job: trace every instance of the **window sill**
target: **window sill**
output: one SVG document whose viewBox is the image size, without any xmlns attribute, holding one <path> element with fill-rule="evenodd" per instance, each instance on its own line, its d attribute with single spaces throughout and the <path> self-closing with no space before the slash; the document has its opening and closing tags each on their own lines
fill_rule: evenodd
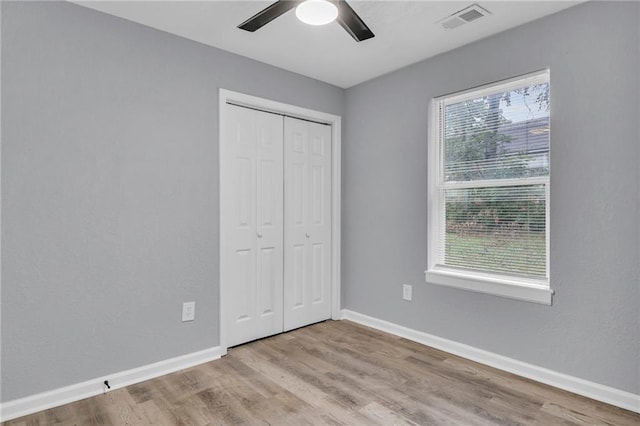
<svg viewBox="0 0 640 426">
<path fill-rule="evenodd" d="M 445 269 L 440 269 L 436 268 L 425 271 L 426 283 L 450 287 L 492 295 L 524 301 L 548 305 L 552 305 L 552 297 L 554 292 L 548 286 L 526 282 L 515 279 L 492 277 L 467 273 Z"/>
</svg>

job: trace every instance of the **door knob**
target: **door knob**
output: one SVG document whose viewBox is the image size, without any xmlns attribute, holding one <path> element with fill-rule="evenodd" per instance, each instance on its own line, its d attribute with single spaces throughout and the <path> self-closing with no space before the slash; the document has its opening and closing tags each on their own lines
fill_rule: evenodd
<svg viewBox="0 0 640 426">
<path fill-rule="evenodd" d="M 305 233 L 306 238 L 310 238 L 310 234 L 309 233 Z"/>
<path fill-rule="evenodd" d="M 263 236 L 263 234 L 259 232 L 257 232 L 257 236 L 258 238 L 262 238 Z"/>
</svg>

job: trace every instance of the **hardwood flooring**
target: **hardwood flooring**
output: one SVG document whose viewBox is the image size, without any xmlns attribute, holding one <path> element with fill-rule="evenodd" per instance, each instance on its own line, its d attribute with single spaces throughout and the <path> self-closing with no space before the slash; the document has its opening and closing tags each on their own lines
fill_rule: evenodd
<svg viewBox="0 0 640 426">
<path fill-rule="evenodd" d="M 4 426 L 49 425 L 296 425 L 640 425 L 640 415 L 507 373 L 437 350 L 347 321 L 328 321 L 230 349 L 227 357 L 182 371 L 70 404 L 6 422 Z"/>
</svg>

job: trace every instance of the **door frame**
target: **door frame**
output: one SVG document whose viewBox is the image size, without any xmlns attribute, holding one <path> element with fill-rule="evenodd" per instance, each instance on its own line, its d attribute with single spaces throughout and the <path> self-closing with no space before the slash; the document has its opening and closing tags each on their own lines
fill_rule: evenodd
<svg viewBox="0 0 640 426">
<path fill-rule="evenodd" d="M 228 123 L 228 103 L 296 118 L 303 119 L 331 125 L 332 149 L 331 170 L 331 200 L 332 204 L 331 213 L 332 224 L 331 239 L 331 318 L 335 320 L 340 319 L 341 297 L 340 261 L 341 221 L 341 120 L 340 116 L 275 101 L 221 88 L 219 88 L 219 125 L 218 138 L 219 212 L 230 202 L 222 197 L 222 185 L 223 181 L 222 170 L 223 155 L 222 142 Z M 219 345 L 222 356 L 227 354 L 226 306 L 225 302 L 228 291 L 227 286 L 229 273 L 223 260 L 223 247 L 229 246 L 222 229 L 222 214 L 219 214 L 218 227 L 219 235 Z"/>
</svg>

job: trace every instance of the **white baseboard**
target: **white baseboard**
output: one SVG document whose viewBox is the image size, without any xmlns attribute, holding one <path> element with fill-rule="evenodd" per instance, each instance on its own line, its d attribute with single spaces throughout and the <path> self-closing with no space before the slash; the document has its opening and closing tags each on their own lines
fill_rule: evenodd
<svg viewBox="0 0 640 426">
<path fill-rule="evenodd" d="M 505 371 L 581 395 L 629 410 L 640 413 L 640 395 L 634 394 L 530 364 L 450 340 L 415 330 L 349 310 L 342 310 L 340 319 L 345 319 L 469 359 Z M 0 404 L 0 421 L 6 421 L 51 408 L 105 393 L 104 380 L 108 380 L 112 390 L 124 387 L 217 359 L 222 355 L 220 346 L 204 350 L 105 376 L 91 380 Z"/>
<path fill-rule="evenodd" d="M 0 406 L 0 421 L 6 421 L 58 406 L 66 404 L 107 392 L 104 381 L 108 380 L 112 390 L 117 389 L 148 380 L 220 358 L 221 354 L 220 346 L 207 349 L 184 355 L 136 368 L 108 375 L 83 382 L 3 403 Z"/>
<path fill-rule="evenodd" d="M 342 310 L 341 318 L 345 319 L 382 331 L 392 334 L 459 356 L 505 371 L 584 396 L 619 407 L 632 411 L 640 413 L 640 395 L 634 394 L 607 386 L 582 379 L 510 358 L 467 345 L 415 330 L 349 310 Z"/>
</svg>

